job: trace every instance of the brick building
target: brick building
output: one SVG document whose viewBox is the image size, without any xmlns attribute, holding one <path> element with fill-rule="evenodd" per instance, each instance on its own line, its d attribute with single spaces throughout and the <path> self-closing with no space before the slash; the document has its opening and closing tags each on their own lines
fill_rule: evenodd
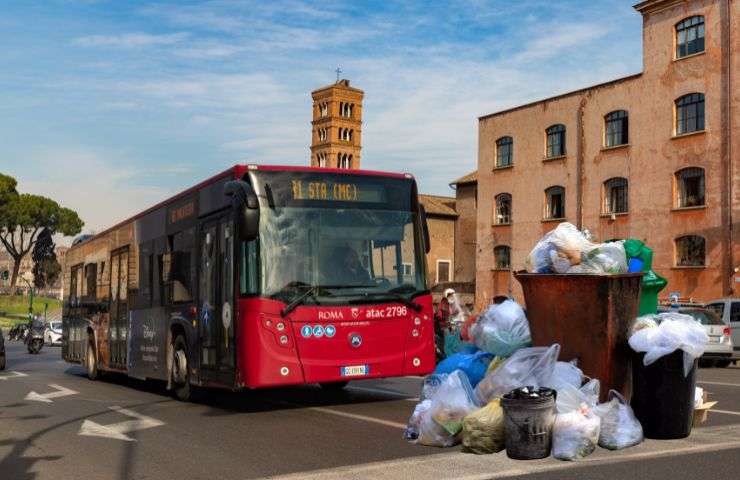
<svg viewBox="0 0 740 480">
<path fill-rule="evenodd" d="M 350 86 L 349 80 L 343 79 L 331 85 L 313 91 L 311 95 L 313 100 L 311 155 L 310 165 L 317 167 L 346 168 L 360 168 L 362 109 L 363 91 Z"/>
<path fill-rule="evenodd" d="M 478 252 L 476 264 L 477 303 L 480 307 L 497 296 L 512 294 L 521 301 L 521 290 L 510 271 L 524 268 L 524 259 L 537 240 L 563 220 L 588 229 L 600 239 L 639 238 L 655 250 L 654 269 L 669 279 L 666 292 L 680 292 L 681 296 L 701 301 L 740 293 L 740 161 L 740 2 L 724 0 L 647 0 L 634 6 L 643 18 L 643 69 L 640 73 L 479 118 L 478 204 L 477 225 Z"/>
</svg>

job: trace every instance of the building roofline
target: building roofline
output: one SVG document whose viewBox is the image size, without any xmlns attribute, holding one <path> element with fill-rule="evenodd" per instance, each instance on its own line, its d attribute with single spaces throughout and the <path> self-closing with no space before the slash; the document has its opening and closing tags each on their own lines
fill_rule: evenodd
<svg viewBox="0 0 740 480">
<path fill-rule="evenodd" d="M 642 14 L 658 12 L 664 10 L 673 6 L 677 4 L 683 3 L 687 0 L 646 0 L 633 5 L 633 8 Z"/>
<path fill-rule="evenodd" d="M 328 90 L 335 88 L 356 92 L 364 94 L 363 90 L 350 86 L 350 82 L 346 78 L 339 81 L 329 85 L 324 86 L 312 91 L 311 94 L 314 95 L 322 92 Z"/>
<path fill-rule="evenodd" d="M 477 117 L 479 121 L 518 110 L 530 107 L 539 104 L 556 100 L 581 93 L 586 91 L 595 89 L 619 83 L 637 78 L 641 76 L 642 72 L 633 74 L 583 88 L 567 92 L 543 99 L 538 100 L 503 110 Z"/>
</svg>

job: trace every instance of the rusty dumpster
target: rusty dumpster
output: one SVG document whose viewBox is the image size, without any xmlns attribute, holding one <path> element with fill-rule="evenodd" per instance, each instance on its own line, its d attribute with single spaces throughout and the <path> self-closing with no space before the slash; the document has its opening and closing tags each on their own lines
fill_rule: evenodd
<svg viewBox="0 0 740 480">
<path fill-rule="evenodd" d="M 568 361 L 576 358 L 578 366 L 588 377 L 600 379 L 601 387 L 600 401 L 606 401 L 609 389 L 616 390 L 629 400 L 631 392 L 631 364 L 632 352 L 627 342 L 630 325 L 638 314 L 642 272 L 610 275 L 568 274 L 540 274 L 521 271 L 513 275 L 522 285 L 533 346 L 548 346 L 556 342 L 561 345 L 560 360 Z"/>
</svg>

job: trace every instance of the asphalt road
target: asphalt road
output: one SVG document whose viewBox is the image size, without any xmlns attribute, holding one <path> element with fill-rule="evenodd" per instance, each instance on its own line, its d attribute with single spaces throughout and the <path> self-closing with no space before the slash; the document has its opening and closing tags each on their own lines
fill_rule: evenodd
<svg viewBox="0 0 740 480">
<path fill-rule="evenodd" d="M 650 479 L 740 478 L 740 368 L 701 369 L 699 377 L 718 405 L 706 424 L 696 428 L 689 439 L 677 441 L 648 441 L 636 447 L 618 452 L 600 450 L 583 461 L 570 463 L 551 459 L 531 462 L 517 462 L 507 459 L 504 453 L 484 456 L 461 454 L 457 448 L 444 450 L 408 444 L 400 437 L 422 383 L 420 378 L 356 381 L 343 392 L 328 392 L 312 386 L 237 393 L 213 391 L 196 403 L 175 402 L 160 384 L 110 376 L 96 383 L 87 380 L 81 367 L 62 362 L 59 347 L 45 347 L 39 356 L 28 355 L 19 343 L 8 343 L 8 368 L 0 374 L 0 480 L 81 479 L 179 479 L 322 478 L 518 478 L 619 478 L 636 477 Z"/>
</svg>

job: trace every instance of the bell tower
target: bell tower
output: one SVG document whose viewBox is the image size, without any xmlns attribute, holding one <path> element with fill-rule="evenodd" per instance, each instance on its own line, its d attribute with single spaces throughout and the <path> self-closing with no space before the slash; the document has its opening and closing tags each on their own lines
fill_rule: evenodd
<svg viewBox="0 0 740 480">
<path fill-rule="evenodd" d="M 315 167 L 360 169 L 362 110 L 363 91 L 350 86 L 350 81 L 346 79 L 338 79 L 336 83 L 316 90 L 312 92 L 313 109 L 311 151 L 310 166 Z"/>
</svg>

